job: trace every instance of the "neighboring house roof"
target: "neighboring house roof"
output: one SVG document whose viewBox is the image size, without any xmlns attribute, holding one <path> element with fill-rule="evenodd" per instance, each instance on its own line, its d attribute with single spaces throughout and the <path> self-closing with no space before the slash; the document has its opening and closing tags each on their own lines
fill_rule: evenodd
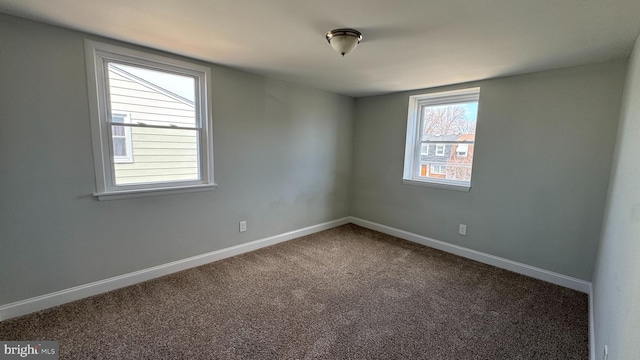
<svg viewBox="0 0 640 360">
<path fill-rule="evenodd" d="M 462 134 L 458 137 L 457 141 L 467 141 L 471 142 L 475 140 L 475 134 Z"/>
<path fill-rule="evenodd" d="M 473 134 L 456 134 L 452 135 L 427 135 L 424 140 L 430 143 L 444 143 L 451 142 L 466 141 L 473 142 L 475 135 Z"/>
<path fill-rule="evenodd" d="M 117 67 L 118 66 L 110 63 L 109 69 L 115 72 L 120 75 L 140 84 L 153 90 L 161 93 L 189 106 L 195 107 L 195 103 L 189 100 L 166 89 L 137 76 L 130 73 L 122 69 Z"/>
</svg>

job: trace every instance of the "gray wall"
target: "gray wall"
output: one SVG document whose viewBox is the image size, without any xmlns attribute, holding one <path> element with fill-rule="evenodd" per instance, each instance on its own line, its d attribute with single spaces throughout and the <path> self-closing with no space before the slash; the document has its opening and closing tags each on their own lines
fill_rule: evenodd
<svg viewBox="0 0 640 360">
<path fill-rule="evenodd" d="M 626 60 L 497 79 L 436 89 L 398 93 L 357 99 L 351 191 L 351 215 L 400 229 L 584 280 L 590 280 L 599 237 L 626 68 Z M 408 99 L 410 95 L 469 87 L 481 86 L 472 187 L 469 193 L 444 190 L 403 184 L 402 179 Z M 457 235 L 459 223 L 468 224 L 468 236 Z"/>
<path fill-rule="evenodd" d="M 215 166 L 218 189 L 208 192 L 100 202 L 90 195 L 95 189 L 83 39 L 89 35 L 0 14 L 0 255 L 0 305 L 173 261 L 347 216 L 354 103 L 353 99 L 212 65 Z M 238 233 L 239 220 L 248 220 L 248 233 Z"/>
<path fill-rule="evenodd" d="M 620 119 L 617 144 L 614 159 L 607 204 L 603 225 L 603 230 L 593 278 L 593 294 L 596 359 L 600 359 L 605 345 L 609 345 L 609 360 L 638 359 L 640 355 L 640 281 L 640 187 L 638 181 L 640 173 L 640 38 L 639 36 L 629 64 L 629 68 Z"/>
</svg>

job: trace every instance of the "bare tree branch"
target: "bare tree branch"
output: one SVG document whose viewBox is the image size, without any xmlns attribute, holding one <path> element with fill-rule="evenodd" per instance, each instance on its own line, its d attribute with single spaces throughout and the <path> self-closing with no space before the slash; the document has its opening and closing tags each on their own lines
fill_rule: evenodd
<svg viewBox="0 0 640 360">
<path fill-rule="evenodd" d="M 438 107 L 427 107 L 424 109 L 423 136 L 434 135 L 451 135 L 470 134 L 475 133 L 475 123 L 470 121 L 466 120 L 466 109 L 462 106 L 440 106 Z"/>
</svg>

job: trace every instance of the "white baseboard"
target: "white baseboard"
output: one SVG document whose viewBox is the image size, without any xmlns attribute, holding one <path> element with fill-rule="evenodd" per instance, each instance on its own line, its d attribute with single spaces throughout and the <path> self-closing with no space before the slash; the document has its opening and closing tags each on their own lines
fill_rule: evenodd
<svg viewBox="0 0 640 360">
<path fill-rule="evenodd" d="M 258 240 L 207 253 L 130 273 L 90 283 L 59 291 L 19 301 L 0 306 L 0 321 L 49 308 L 73 301 L 149 280 L 180 271 L 241 254 L 286 241 L 349 223 L 349 218 L 340 219 L 319 224 Z"/>
<path fill-rule="evenodd" d="M 416 243 L 440 250 L 477 261 L 521 274 L 558 285 L 589 294 L 591 287 L 591 283 L 586 281 L 531 266 L 474 250 L 455 245 L 384 225 L 354 217 L 348 217 L 351 223 Z"/>
<path fill-rule="evenodd" d="M 596 356 L 595 351 L 596 351 L 595 340 L 595 328 L 594 317 L 593 288 L 594 287 L 590 286 L 589 293 L 589 342 L 590 346 L 589 348 L 590 360 L 596 360 Z"/>
</svg>

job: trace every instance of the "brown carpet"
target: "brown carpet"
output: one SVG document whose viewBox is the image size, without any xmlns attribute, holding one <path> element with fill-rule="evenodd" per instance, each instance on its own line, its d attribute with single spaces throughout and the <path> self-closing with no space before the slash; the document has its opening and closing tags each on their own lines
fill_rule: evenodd
<svg viewBox="0 0 640 360">
<path fill-rule="evenodd" d="M 0 323 L 0 340 L 59 340 L 62 359 L 461 359 L 588 359 L 588 297 L 581 293 L 425 247 L 353 225 L 340 227 L 150 281 Z"/>
</svg>

